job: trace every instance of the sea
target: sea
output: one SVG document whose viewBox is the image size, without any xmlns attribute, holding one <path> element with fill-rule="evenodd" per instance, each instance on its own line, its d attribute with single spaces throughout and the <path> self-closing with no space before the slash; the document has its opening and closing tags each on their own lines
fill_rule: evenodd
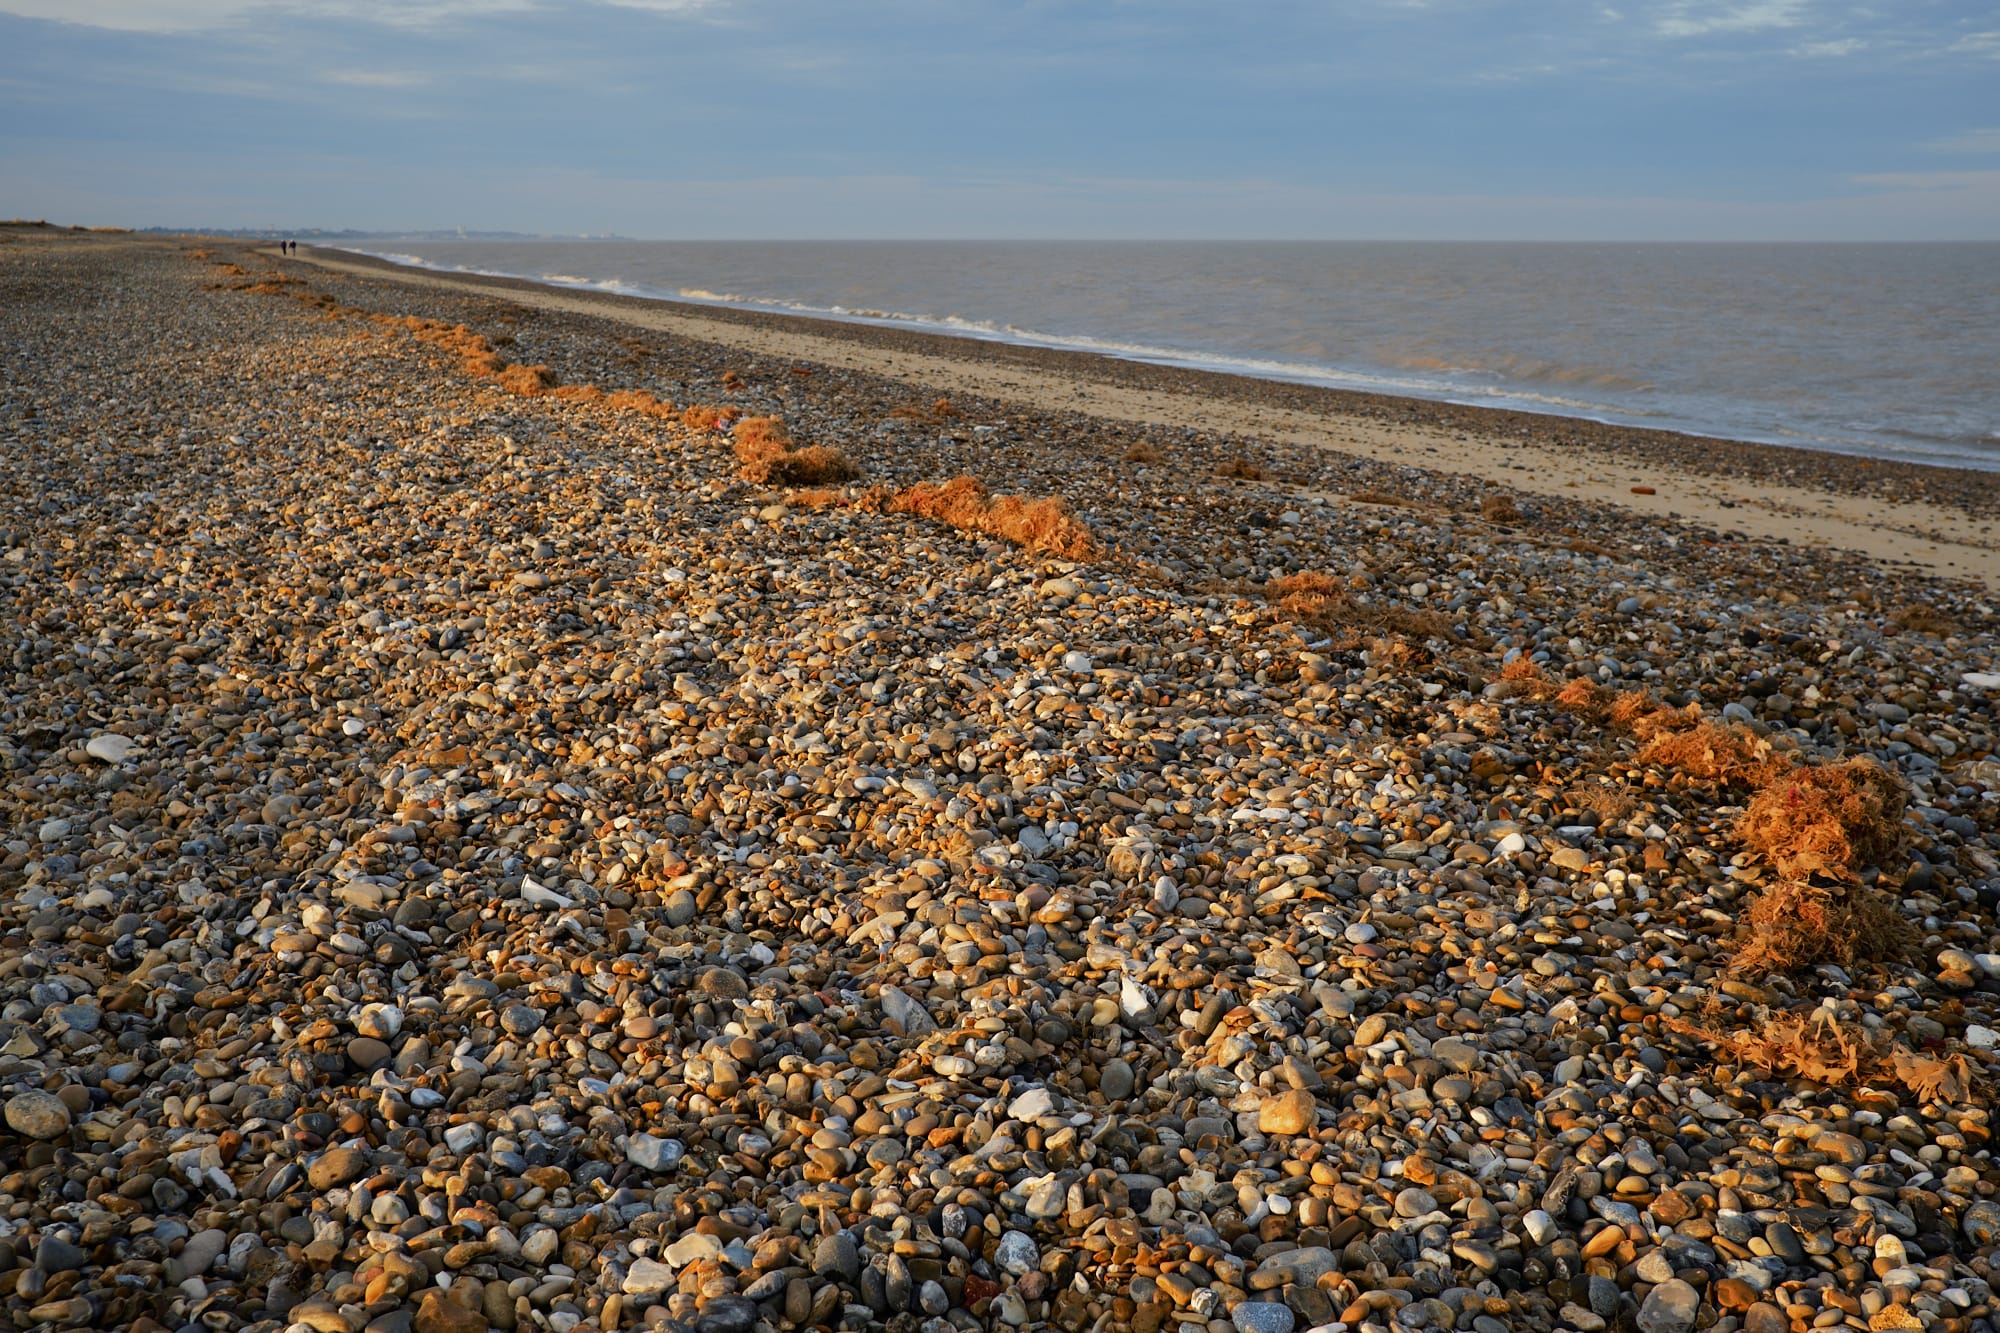
<svg viewBox="0 0 2000 1333">
<path fill-rule="evenodd" d="M 348 247 L 402 263 L 729 308 L 769 311 L 1047 347 L 1329 387 L 1544 413 L 1880 458 L 2000 471 L 2000 243 L 1873 244 L 1293 242 L 797 242 L 411 239 L 364 242 Z"/>
</svg>

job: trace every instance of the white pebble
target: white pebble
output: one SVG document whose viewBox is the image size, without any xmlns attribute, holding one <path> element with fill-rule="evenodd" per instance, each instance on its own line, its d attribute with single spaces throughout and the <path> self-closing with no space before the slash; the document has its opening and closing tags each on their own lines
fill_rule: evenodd
<svg viewBox="0 0 2000 1333">
<path fill-rule="evenodd" d="M 86 745 L 86 753 L 91 757 L 107 763 L 122 763 L 137 746 L 131 738 L 113 733 L 107 733 L 92 738 Z"/>
</svg>

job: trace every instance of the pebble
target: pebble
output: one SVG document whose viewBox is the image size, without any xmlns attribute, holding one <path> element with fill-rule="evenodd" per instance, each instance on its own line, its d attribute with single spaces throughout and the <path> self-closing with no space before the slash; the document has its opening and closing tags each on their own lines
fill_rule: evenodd
<svg viewBox="0 0 2000 1333">
<path fill-rule="evenodd" d="M 343 1146 L 329 1149 L 310 1164 L 306 1172 L 308 1181 L 315 1190 L 327 1190 L 353 1182 L 369 1169 L 369 1160 L 366 1152 L 357 1148 Z"/>
<path fill-rule="evenodd" d="M 1480 1049 L 1471 1042 L 1458 1038 L 1445 1038 L 1432 1044 L 1431 1056 L 1447 1066 L 1462 1073 L 1472 1073 L 1480 1063 Z"/>
<path fill-rule="evenodd" d="M 113 733 L 107 733 L 90 738 L 85 747 L 88 756 L 109 764 L 123 763 L 137 747 L 137 742 L 129 737 Z"/>
<path fill-rule="evenodd" d="M 697 1333 L 750 1333 L 757 1321 L 757 1306 L 742 1297 L 723 1296 L 711 1300 L 704 1306 L 696 1325 Z"/>
<path fill-rule="evenodd" d="M 346 1052 L 349 1060 L 359 1069 L 373 1069 L 388 1063 L 392 1053 L 390 1047 L 383 1041 L 370 1037 L 357 1037 L 347 1043 Z"/>
<path fill-rule="evenodd" d="M 1109 553 L 1061 561 L 908 516 L 814 506 L 738 480 L 727 443 L 643 412 L 505 393 L 388 325 L 231 284 L 176 240 L 0 246 L 16 358 L 0 420 L 25 484 L 0 500 L 0 574 L 14 603 L 0 852 L 0 1059 L 16 1323 L 329 1330 L 981 1326 L 1141 1329 L 1692 1327 L 1704 1302 L 1759 1333 L 1911 1310 L 1962 1333 L 1995 1314 L 1983 1264 L 2000 1241 L 1986 1086 L 2000 1070 L 1996 722 L 1966 666 L 1995 661 L 1992 617 L 1966 589 L 1548 497 L 1511 528 L 1457 521 L 1483 499 L 1470 482 L 1287 444 L 1148 431 L 1175 467 L 1107 466 L 1134 442 L 1113 422 L 969 400 L 918 423 L 908 387 L 834 366 L 780 367 L 650 332 L 626 347 L 590 318 L 296 268 L 335 303 L 462 322 L 561 378 L 782 413 L 797 435 L 841 444 L 885 485 L 975 471 L 1003 490 L 1069 496 Z M 1764 978 L 1731 968 L 1731 934 L 1771 875 L 1736 836 L 1745 794 L 1636 760 L 1641 743 L 1500 674 L 1509 658 L 1693 706 L 1811 762 L 1868 754 L 1899 771 L 1913 795 L 1898 907 L 1932 944 L 1916 964 Z M 1795 1010 L 1965 1065 L 1967 1092 L 1925 1097 L 1882 1072 L 1831 1086 L 1727 1057 L 1716 1034 L 1757 1033 Z M 1305 624 L 1250 589 L 1314 569 L 1374 607 L 1362 629 Z M 1922 602 L 1954 620 L 1948 638 L 1893 625 L 1888 609 Z M 1269 480 L 1206 486 L 1201 477 L 1254 449 Z M 1389 628 L 1418 601 L 1446 632 Z M 1422 508 L 1341 503 L 1368 491 L 1409 494 Z"/>
<path fill-rule="evenodd" d="M 1398 1192 L 1394 1200 L 1394 1208 L 1397 1215 L 1404 1218 L 1420 1218 L 1437 1211 L 1438 1206 L 1436 1198 L 1424 1190 L 1413 1188 L 1406 1188 Z"/>
<path fill-rule="evenodd" d="M 994 1252 L 995 1264 L 1004 1271 L 1018 1276 L 1034 1270 L 1039 1262 L 1039 1250 L 1033 1239 L 1023 1232 L 1016 1230 L 1008 1230 L 1002 1235 Z"/>
<path fill-rule="evenodd" d="M 845 1231 L 836 1231 L 820 1237 L 814 1251 L 812 1265 L 813 1271 L 823 1277 L 834 1278 L 850 1283 L 857 1281 L 862 1267 L 861 1252 L 852 1235 Z"/>
<path fill-rule="evenodd" d="M 702 1260 L 711 1259 L 721 1254 L 724 1248 L 722 1242 L 710 1233 L 691 1232 L 684 1235 L 663 1251 L 663 1258 L 678 1269 Z"/>
<path fill-rule="evenodd" d="M 35 1246 L 34 1266 L 42 1272 L 48 1274 L 71 1272 L 82 1267 L 89 1258 L 88 1252 L 63 1236 L 55 1233 L 49 1233 L 42 1236 Z"/>
<path fill-rule="evenodd" d="M 634 1134 L 627 1143 L 626 1158 L 632 1164 L 650 1172 L 666 1172 L 674 1170 L 685 1155 L 684 1145 L 678 1140 L 660 1138 L 646 1134 Z"/>
<path fill-rule="evenodd" d="M 228 1245 L 228 1233 L 218 1228 L 210 1228 L 195 1234 L 188 1239 L 172 1266 L 183 1279 L 204 1275 Z"/>
<path fill-rule="evenodd" d="M 364 1036 L 392 1042 L 402 1029 L 404 1017 L 401 1009 L 395 1006 L 378 1004 L 364 1007 L 355 1019 L 355 1030 Z"/>
<path fill-rule="evenodd" d="M 1522 1217 L 1523 1230 L 1534 1245 L 1545 1245 L 1558 1233 L 1554 1220 L 1549 1213 L 1540 1208 L 1527 1210 Z"/>
<path fill-rule="evenodd" d="M 491 1324 L 480 1314 L 456 1303 L 444 1291 L 433 1290 L 422 1293 L 411 1324 L 414 1333 L 488 1333 Z"/>
<path fill-rule="evenodd" d="M 1640 1257 L 1635 1266 L 1635 1274 L 1639 1279 L 1648 1283 L 1659 1284 L 1672 1280 L 1675 1276 L 1674 1266 L 1666 1254 L 1659 1250 L 1653 1250 Z"/>
<path fill-rule="evenodd" d="M 1700 1306 L 1700 1296 L 1692 1286 L 1678 1278 L 1669 1278 L 1653 1288 L 1639 1308 L 1635 1321 L 1640 1333 L 1689 1333 L 1695 1326 Z"/>
<path fill-rule="evenodd" d="M 1258 1128 L 1261 1133 L 1280 1135 L 1297 1135 L 1309 1131 L 1317 1121 L 1317 1102 L 1310 1091 L 1295 1089 L 1280 1094 L 1263 1102 L 1258 1111 Z"/>
<path fill-rule="evenodd" d="M 1238 1333 L 1290 1333 L 1295 1324 L 1295 1317 L 1291 1309 L 1284 1304 L 1273 1302 L 1243 1301 L 1232 1307 L 1229 1313 L 1231 1322 Z"/>
<path fill-rule="evenodd" d="M 72 1123 L 72 1110 L 58 1096 L 39 1090 L 18 1092 L 7 1099 L 4 1111 L 5 1121 L 9 1128 L 28 1138 L 38 1140 L 52 1140 L 64 1137 L 70 1130 Z"/>
</svg>

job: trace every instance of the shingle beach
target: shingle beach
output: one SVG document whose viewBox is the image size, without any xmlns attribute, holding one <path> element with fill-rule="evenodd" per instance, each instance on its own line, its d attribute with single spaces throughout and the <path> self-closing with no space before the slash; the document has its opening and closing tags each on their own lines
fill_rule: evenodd
<svg viewBox="0 0 2000 1333">
<path fill-rule="evenodd" d="M 1401 461 L 1395 405 L 1079 358 L 760 317 L 704 318 L 712 339 L 518 291 L 280 259 L 240 243 L 0 230 L 0 1299 L 13 1328 L 463 1333 L 502 1330 L 1062 1329 L 1066 1332 L 1995 1330 L 2000 1197 L 1990 1104 L 2000 1063 L 2000 702 L 1991 478 L 1415 404 Z M 1576 467 L 1576 487 L 1467 461 L 1502 435 Z M 1724 483 L 1784 500 L 1723 516 L 1693 492 Z M 951 382 L 891 373 L 902 355 L 964 365 Z M 1898 538 L 1932 543 L 1917 567 L 1880 560 Z"/>
</svg>

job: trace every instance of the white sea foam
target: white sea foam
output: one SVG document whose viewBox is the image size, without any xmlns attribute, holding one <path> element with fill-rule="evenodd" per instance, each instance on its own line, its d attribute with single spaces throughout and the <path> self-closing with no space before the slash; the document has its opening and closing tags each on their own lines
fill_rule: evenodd
<svg viewBox="0 0 2000 1333">
<path fill-rule="evenodd" d="M 439 272 L 462 273 L 477 276 L 512 278 L 521 278 L 529 275 L 468 265 L 437 262 L 421 256 L 391 252 L 367 250 L 355 247 L 327 247 L 327 248 L 384 260 L 404 266 Z"/>
<path fill-rule="evenodd" d="M 539 276 L 540 281 L 562 286 L 606 291 L 621 294 L 645 294 L 645 289 L 636 287 L 618 278 L 594 278 L 554 273 L 546 273 Z"/>
<path fill-rule="evenodd" d="M 1467 381 L 1493 372 L 1467 372 L 1466 379 L 1436 378 L 1369 371 L 1305 362 L 1236 356 L 1081 335 L 1062 334 L 955 315 L 927 315 L 834 305 L 817 305 L 783 299 L 683 288 L 677 294 L 684 299 L 774 312 L 916 328 L 1015 344 L 1084 352 L 1146 363 L 1383 394 L 1440 399 L 1472 405 L 1502 404 L 1550 413 L 1585 415 L 1612 412 L 1613 407 L 1591 401 L 1522 389 L 1475 385 Z"/>
</svg>

